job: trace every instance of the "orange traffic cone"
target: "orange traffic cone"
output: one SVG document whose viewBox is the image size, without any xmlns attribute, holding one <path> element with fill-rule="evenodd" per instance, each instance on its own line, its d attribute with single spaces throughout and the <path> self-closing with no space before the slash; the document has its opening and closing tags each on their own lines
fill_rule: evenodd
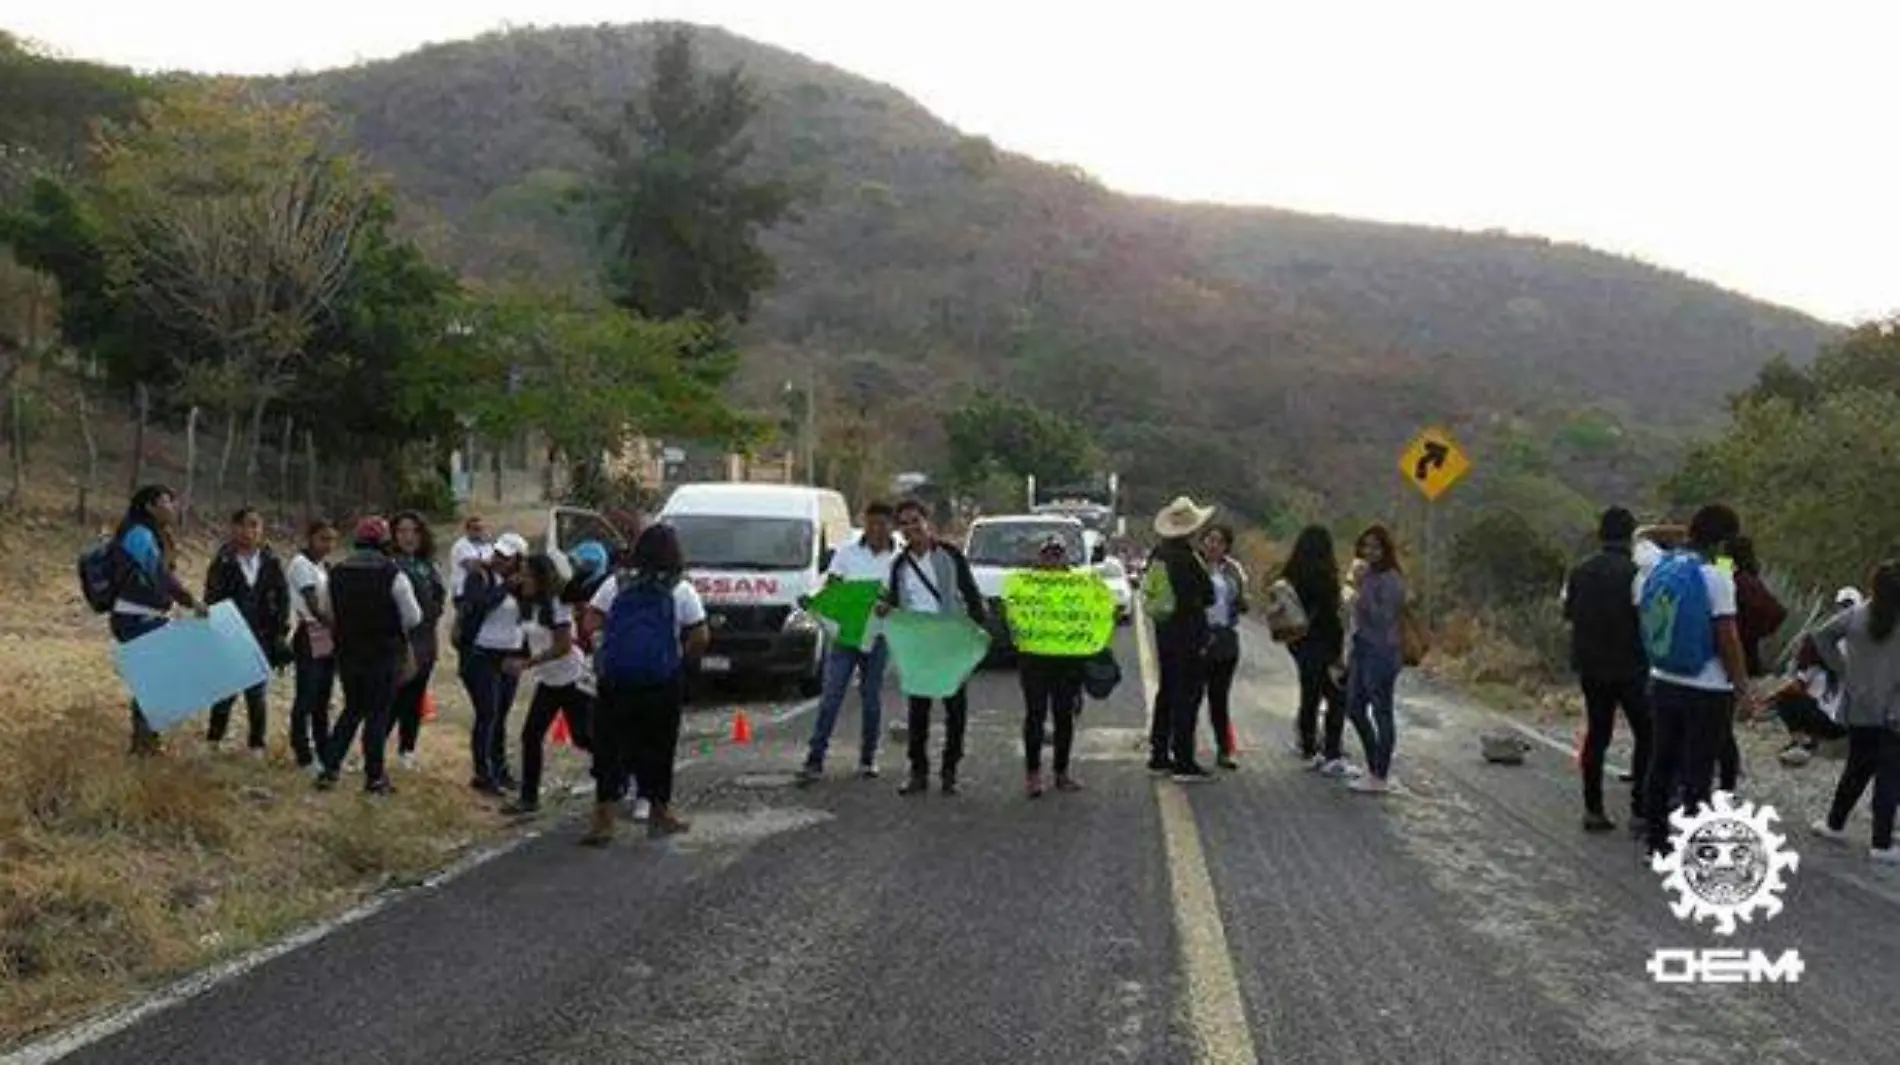
<svg viewBox="0 0 1900 1065">
<path fill-rule="evenodd" d="M 572 737 L 565 711 L 560 711 L 552 723 L 551 734 L 552 743 L 562 746 L 572 746 Z"/>
<path fill-rule="evenodd" d="M 748 715 L 741 710 L 736 712 L 733 724 L 732 737 L 732 742 L 736 744 L 750 744 L 753 738 L 753 734 Z"/>
<path fill-rule="evenodd" d="M 421 721 L 427 722 L 435 719 L 437 713 L 432 691 L 425 689 L 421 697 L 419 715 Z"/>
</svg>

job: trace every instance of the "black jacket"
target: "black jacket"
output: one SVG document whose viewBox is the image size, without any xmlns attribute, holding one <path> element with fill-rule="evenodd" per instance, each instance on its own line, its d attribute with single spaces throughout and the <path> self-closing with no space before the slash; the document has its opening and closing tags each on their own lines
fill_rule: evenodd
<svg viewBox="0 0 1900 1065">
<path fill-rule="evenodd" d="M 1175 601 L 1174 613 L 1165 621 L 1156 621 L 1157 634 L 1164 638 L 1174 637 L 1204 642 L 1208 627 L 1206 612 L 1214 603 L 1214 592 L 1211 577 L 1205 565 L 1186 540 L 1169 540 L 1156 547 L 1150 558 L 1150 566 L 1159 563 L 1165 566 L 1170 589 Z"/>
<path fill-rule="evenodd" d="M 1314 582 L 1301 575 L 1298 579 L 1289 576 L 1288 581 L 1299 599 L 1308 620 L 1306 634 L 1294 644 L 1329 662 L 1340 661 L 1344 656 L 1345 628 L 1342 613 L 1342 593 L 1337 575 Z"/>
<path fill-rule="evenodd" d="M 246 580 L 238 554 L 230 545 L 224 545 L 214 557 L 207 571 L 204 602 L 208 606 L 224 601 L 232 601 L 248 623 L 260 646 L 274 662 L 285 658 L 285 636 L 288 629 L 291 610 L 290 592 L 284 568 L 274 553 L 264 546 L 259 549 L 258 580 L 254 586 Z"/>
<path fill-rule="evenodd" d="M 358 551 L 330 568 L 329 586 L 335 623 L 334 634 L 338 667 L 373 667 L 398 661 L 406 646 L 401 613 L 394 600 L 393 589 L 400 570 L 396 562 L 379 553 Z"/>
<path fill-rule="evenodd" d="M 1627 547 L 1610 546 L 1578 565 L 1568 576 L 1563 616 L 1572 626 L 1572 665 L 1581 678 L 1592 681 L 1623 682 L 1638 680 L 1646 675 L 1649 667 L 1642 639 L 1640 616 L 1634 601 L 1634 583 L 1639 570 Z"/>
</svg>

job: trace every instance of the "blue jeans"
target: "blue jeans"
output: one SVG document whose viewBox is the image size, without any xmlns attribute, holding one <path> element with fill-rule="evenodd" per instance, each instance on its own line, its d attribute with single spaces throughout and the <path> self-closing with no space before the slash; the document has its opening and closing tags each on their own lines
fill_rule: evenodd
<svg viewBox="0 0 1900 1065">
<path fill-rule="evenodd" d="M 118 613 L 110 614 L 109 626 L 114 639 L 121 644 L 127 643 L 167 624 L 167 618 Z M 130 702 L 130 715 L 132 735 L 131 746 L 133 753 L 147 753 L 157 748 L 157 735 L 150 727 L 136 699 Z"/>
<path fill-rule="evenodd" d="M 473 647 L 461 660 L 460 675 L 469 696 L 475 718 L 471 736 L 471 751 L 474 781 L 503 788 L 511 783 L 507 760 L 507 718 L 517 691 L 519 678 L 502 669 L 505 652 Z"/>
<path fill-rule="evenodd" d="M 835 726 L 853 674 L 859 674 L 862 705 L 860 765 L 874 765 L 881 723 L 881 690 L 888 653 L 886 643 L 879 637 L 870 653 L 854 648 L 833 646 L 828 652 L 824 668 L 823 690 L 807 759 L 807 766 L 822 767 Z"/>
<path fill-rule="evenodd" d="M 1375 777 L 1384 779 L 1389 773 L 1396 743 L 1395 690 L 1401 667 L 1400 658 L 1394 653 L 1362 646 L 1354 648 L 1348 681 L 1347 714 L 1363 741 L 1370 736 L 1366 752 L 1368 771 Z"/>
</svg>

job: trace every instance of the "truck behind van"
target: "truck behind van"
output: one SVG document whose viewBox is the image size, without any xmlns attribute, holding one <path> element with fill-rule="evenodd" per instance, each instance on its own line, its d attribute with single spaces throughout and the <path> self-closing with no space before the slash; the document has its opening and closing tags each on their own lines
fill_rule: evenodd
<svg viewBox="0 0 1900 1065">
<path fill-rule="evenodd" d="M 696 666 L 701 674 L 790 681 L 809 697 L 821 690 L 826 635 L 818 620 L 797 607 L 800 599 L 818 592 L 834 551 L 848 540 L 852 524 L 848 504 L 838 491 L 806 486 L 727 482 L 681 484 L 666 501 L 657 518 L 676 530 L 690 577 L 706 605 L 712 644 Z"/>
</svg>

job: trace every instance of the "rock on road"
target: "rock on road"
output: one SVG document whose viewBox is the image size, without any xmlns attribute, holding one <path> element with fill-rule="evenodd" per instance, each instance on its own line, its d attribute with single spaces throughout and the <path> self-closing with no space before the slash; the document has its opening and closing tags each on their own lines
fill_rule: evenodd
<svg viewBox="0 0 1900 1065">
<path fill-rule="evenodd" d="M 1113 699 L 1086 707 L 1077 762 L 1088 791 L 1026 800 L 1021 788 L 1020 698 L 1010 671 L 976 679 L 962 796 L 897 797 L 903 751 L 887 744 L 882 781 L 852 779 L 858 722 L 854 697 L 839 724 L 829 780 L 806 790 L 786 786 L 811 715 L 763 722 L 754 746 L 722 746 L 684 771 L 682 804 L 694 831 L 661 845 L 631 835 L 605 853 L 576 848 L 571 824 L 96 1042 L 62 1060 L 89 1065 L 321 1063 L 927 1063 L 1302 1062 L 1576 1063 L 1893 1062 L 1900 1053 L 1900 884 L 1784 825 L 1802 858 L 1781 916 L 1725 941 L 1674 919 L 1659 881 L 1623 834 L 1589 838 L 1579 831 L 1576 786 L 1564 755 L 1539 750 L 1524 767 L 1489 767 L 1476 757 L 1476 733 L 1493 722 L 1457 699 L 1410 694 L 1402 703 L 1397 773 L 1407 793 L 1383 798 L 1355 795 L 1308 772 L 1284 750 L 1295 694 L 1285 652 L 1250 629 L 1235 699 L 1244 767 L 1215 783 L 1183 788 L 1145 773 L 1145 704 L 1134 637 L 1119 638 L 1128 679 Z M 1658 947 L 1799 948 L 1808 968 L 1798 985 L 1660 986 L 1644 968 Z"/>
</svg>

